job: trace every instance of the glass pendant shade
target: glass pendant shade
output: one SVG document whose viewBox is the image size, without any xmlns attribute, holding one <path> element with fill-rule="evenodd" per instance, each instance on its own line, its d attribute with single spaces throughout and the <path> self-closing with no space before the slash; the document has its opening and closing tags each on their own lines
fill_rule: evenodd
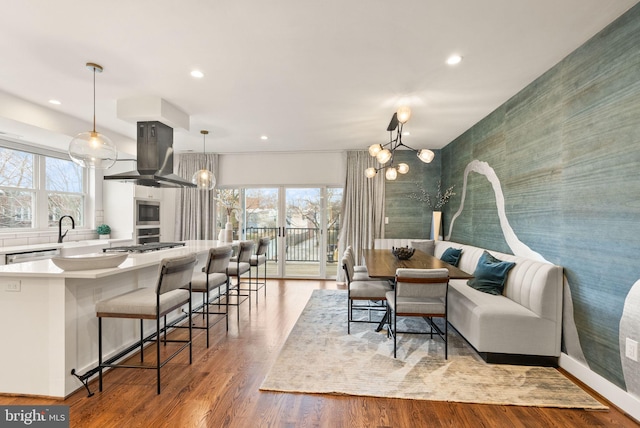
<svg viewBox="0 0 640 428">
<path fill-rule="evenodd" d="M 397 118 L 399 122 L 403 124 L 407 122 L 410 119 L 411 115 L 411 111 L 410 107 L 406 106 L 401 106 L 397 111 Z"/>
<path fill-rule="evenodd" d="M 399 163 L 397 169 L 398 173 L 403 174 L 405 174 L 409 172 L 409 165 L 405 163 Z"/>
<path fill-rule="evenodd" d="M 381 144 L 374 144 L 370 146 L 368 150 L 370 155 L 374 157 L 376 157 L 380 151 L 384 150 L 383 149 Z"/>
<path fill-rule="evenodd" d="M 198 190 L 209 191 L 215 189 L 216 179 L 214 173 L 207 169 L 206 164 L 198 171 L 196 171 L 192 177 L 192 183 L 195 184 Z M 201 130 L 200 132 L 203 136 L 203 157 L 205 157 L 206 140 L 207 130 Z"/>
<path fill-rule="evenodd" d="M 397 172 L 396 168 L 388 168 L 385 173 L 385 176 L 387 180 L 391 181 L 396 180 L 397 176 Z"/>
<path fill-rule="evenodd" d="M 435 155 L 436 154 L 432 151 L 427 149 L 423 149 L 418 151 L 417 156 L 421 161 L 425 163 L 429 163 L 434 159 Z"/>
<path fill-rule="evenodd" d="M 365 170 L 365 176 L 368 178 L 373 178 L 377 173 L 376 169 L 372 167 L 370 167 Z"/>
<path fill-rule="evenodd" d="M 114 165 L 117 159 L 117 149 L 115 145 L 109 138 L 104 135 L 94 131 L 80 133 L 70 142 L 68 152 L 71 160 L 81 166 L 86 168 L 107 169 Z"/>
<path fill-rule="evenodd" d="M 392 155 L 391 151 L 387 149 L 383 149 L 383 150 L 379 152 L 376 156 L 377 159 L 379 163 L 384 164 L 388 162 L 391 159 Z"/>
<path fill-rule="evenodd" d="M 93 71 L 93 130 L 89 132 L 84 132 L 76 135 L 69 145 L 68 152 L 71 160 L 83 167 L 87 168 L 106 169 L 111 167 L 117 161 L 117 149 L 114 143 L 106 136 L 96 131 L 95 96 L 95 76 L 96 72 L 100 73 L 104 70 L 100 65 L 93 63 L 87 63 L 86 67 Z"/>
<path fill-rule="evenodd" d="M 208 191 L 215 189 L 216 180 L 215 175 L 210 171 L 204 168 L 194 173 L 191 182 L 196 185 L 198 190 Z"/>
</svg>

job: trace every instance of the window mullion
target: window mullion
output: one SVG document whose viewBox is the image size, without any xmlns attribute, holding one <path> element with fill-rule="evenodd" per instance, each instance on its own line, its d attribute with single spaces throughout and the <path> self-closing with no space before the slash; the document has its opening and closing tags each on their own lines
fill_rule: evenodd
<svg viewBox="0 0 640 428">
<path fill-rule="evenodd" d="M 45 158 L 41 155 L 35 155 L 34 179 L 34 183 L 37 183 L 35 191 L 36 192 L 34 212 L 36 214 L 34 217 L 35 222 L 34 227 L 37 229 L 48 229 L 48 203 L 46 185 Z"/>
</svg>

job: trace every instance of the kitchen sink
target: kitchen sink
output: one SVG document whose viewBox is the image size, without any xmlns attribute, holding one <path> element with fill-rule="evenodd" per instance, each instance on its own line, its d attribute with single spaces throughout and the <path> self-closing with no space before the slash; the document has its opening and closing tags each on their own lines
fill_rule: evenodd
<svg viewBox="0 0 640 428">
<path fill-rule="evenodd" d="M 83 270 L 89 270 L 113 268 L 118 266 L 127 259 L 128 255 L 127 253 L 90 253 L 86 254 L 65 256 L 56 256 L 51 258 L 51 261 L 58 267 L 66 271 Z"/>
</svg>

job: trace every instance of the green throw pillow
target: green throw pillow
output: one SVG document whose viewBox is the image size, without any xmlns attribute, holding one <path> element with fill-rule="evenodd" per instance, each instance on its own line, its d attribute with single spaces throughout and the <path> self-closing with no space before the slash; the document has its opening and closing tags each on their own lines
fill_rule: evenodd
<svg viewBox="0 0 640 428">
<path fill-rule="evenodd" d="M 467 284 L 471 287 L 482 292 L 495 295 L 502 295 L 507 276 L 510 270 L 515 266 L 515 262 L 508 262 L 500 260 L 496 258 L 485 250 L 478 262 L 477 266 L 474 272 L 474 278 L 470 279 Z"/>
<path fill-rule="evenodd" d="M 462 250 L 451 247 L 450 247 L 444 251 L 440 258 L 444 262 L 457 267 L 458 265 Z"/>
</svg>

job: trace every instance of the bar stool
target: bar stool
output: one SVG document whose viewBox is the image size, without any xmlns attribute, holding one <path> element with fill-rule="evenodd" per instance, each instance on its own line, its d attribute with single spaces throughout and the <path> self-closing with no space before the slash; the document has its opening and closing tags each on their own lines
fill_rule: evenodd
<svg viewBox="0 0 640 428">
<path fill-rule="evenodd" d="M 98 319 L 98 331 L 99 341 L 98 345 L 99 361 L 99 390 L 102 391 L 103 383 L 103 368 L 134 368 L 155 369 L 157 373 L 157 394 L 161 393 L 160 369 L 184 349 L 189 348 L 189 364 L 192 364 L 191 293 L 191 280 L 196 262 L 196 254 L 192 253 L 184 256 L 163 259 L 160 264 L 157 284 L 155 288 L 140 288 L 96 303 L 96 315 Z M 102 318 L 131 318 L 140 320 L 140 356 L 141 364 L 113 364 L 103 363 L 102 340 Z M 189 340 L 170 340 L 166 338 L 166 314 L 186 304 L 189 305 L 188 319 L 189 323 Z M 153 341 L 154 335 L 156 344 L 156 365 L 143 365 L 144 359 L 144 342 Z M 161 361 L 160 356 L 160 331 L 164 331 L 163 342 L 183 343 L 181 347 Z M 144 339 L 143 319 L 152 319 L 156 321 L 156 333 Z M 164 329 L 160 328 L 160 318 L 164 316 Z M 188 284 L 188 291 L 181 288 Z"/>
<path fill-rule="evenodd" d="M 248 240 L 239 242 L 237 255 L 231 258 L 227 269 L 227 273 L 230 277 L 234 275 L 237 279 L 236 284 L 231 284 L 227 292 L 227 303 L 228 305 L 229 296 L 231 292 L 235 291 L 237 298 L 236 304 L 231 304 L 239 307 L 243 300 L 241 301 L 241 297 L 247 297 L 249 301 L 249 308 L 251 303 L 251 293 L 246 294 L 242 294 L 243 289 L 240 288 L 241 280 L 241 276 L 249 271 L 249 283 L 251 283 L 251 269 L 250 260 L 254 250 L 255 245 L 254 241 Z M 237 315 L 239 321 L 239 309 Z"/>
<path fill-rule="evenodd" d="M 266 292 L 267 258 L 266 254 L 271 240 L 269 237 L 264 237 L 259 239 L 258 248 L 257 246 L 256 254 L 251 256 L 249 264 L 250 263 L 251 268 L 255 267 L 255 288 L 252 288 L 252 282 L 247 290 L 250 292 L 255 291 L 256 295 L 256 306 L 258 303 L 258 291 L 262 288 L 264 288 L 265 297 L 266 299 Z M 259 267 L 264 264 L 264 282 L 259 282 Z"/>
<path fill-rule="evenodd" d="M 223 315 L 226 320 L 226 329 L 228 332 L 228 299 L 225 299 L 225 308 L 224 312 L 211 312 L 209 308 L 211 304 L 211 293 L 214 289 L 218 289 L 217 300 L 218 309 L 220 306 L 220 299 L 224 293 L 220 289 L 225 285 L 224 294 L 225 296 L 229 287 L 229 278 L 227 272 L 227 268 L 234 249 L 230 246 L 222 246 L 220 247 L 210 248 L 208 259 L 201 272 L 194 272 L 191 282 L 192 292 L 204 293 L 202 311 L 194 310 L 193 313 L 202 314 L 206 321 L 206 325 L 202 327 L 198 326 L 193 326 L 193 328 L 202 329 L 206 329 L 206 347 L 209 348 L 209 330 L 211 326 L 216 324 L 221 318 L 210 324 L 210 315 Z"/>
</svg>

